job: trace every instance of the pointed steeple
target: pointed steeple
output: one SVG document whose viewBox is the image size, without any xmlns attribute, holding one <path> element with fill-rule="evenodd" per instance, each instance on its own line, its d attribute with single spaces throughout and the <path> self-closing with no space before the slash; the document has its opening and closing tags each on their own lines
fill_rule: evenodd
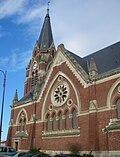
<svg viewBox="0 0 120 157">
<path fill-rule="evenodd" d="M 18 101 L 18 94 L 17 89 L 16 89 L 14 97 L 12 104 L 13 107 Z"/>
<path fill-rule="evenodd" d="M 42 29 L 39 37 L 38 42 L 40 49 L 41 50 L 45 51 L 48 50 L 53 42 L 53 38 L 51 26 L 49 12 L 49 8 L 47 8 L 47 13 L 45 17 Z"/>
</svg>

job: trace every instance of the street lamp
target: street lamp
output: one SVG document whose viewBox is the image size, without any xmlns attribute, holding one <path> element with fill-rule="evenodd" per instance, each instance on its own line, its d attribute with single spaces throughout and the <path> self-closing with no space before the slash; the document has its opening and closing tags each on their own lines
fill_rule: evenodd
<svg viewBox="0 0 120 157">
<path fill-rule="evenodd" d="M 2 104 L 1 109 L 1 113 L 0 126 L 0 143 L 1 145 L 1 141 L 2 129 L 2 123 L 3 115 L 4 101 L 5 91 L 6 79 L 7 71 L 3 72 L 5 71 L 1 70 L 0 69 L 0 73 L 1 71 L 4 77 L 3 88 Z"/>
</svg>

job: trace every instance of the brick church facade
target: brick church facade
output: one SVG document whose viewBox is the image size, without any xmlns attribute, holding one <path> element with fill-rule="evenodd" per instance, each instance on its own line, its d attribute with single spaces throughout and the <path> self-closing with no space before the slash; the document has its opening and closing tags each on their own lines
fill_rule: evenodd
<svg viewBox="0 0 120 157">
<path fill-rule="evenodd" d="M 120 153 L 120 80 L 120 42 L 118 42 L 94 53 L 82 58 L 76 55 L 65 48 L 63 44 L 61 44 L 55 49 L 50 21 L 49 10 L 47 12 L 39 38 L 34 46 L 32 58 L 29 63 L 26 69 L 26 78 L 24 88 L 24 95 L 19 101 L 18 99 L 17 89 L 11 106 L 11 114 L 7 140 L 7 145 L 13 146 L 18 150 L 28 150 L 32 148 L 41 148 L 41 150 L 60 152 L 69 151 L 74 144 L 80 149 L 78 150 L 87 152 L 92 151 L 97 154 L 104 154 L 108 153 L 111 154 Z"/>
</svg>

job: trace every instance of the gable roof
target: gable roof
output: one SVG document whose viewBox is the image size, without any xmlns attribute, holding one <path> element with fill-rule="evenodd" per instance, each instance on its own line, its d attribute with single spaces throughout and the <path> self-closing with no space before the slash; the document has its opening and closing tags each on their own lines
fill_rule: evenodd
<svg viewBox="0 0 120 157">
<path fill-rule="evenodd" d="M 88 73 L 87 61 L 83 58 L 82 58 L 79 56 L 67 50 L 68 55 L 72 56 L 72 59 L 75 59 L 79 65 L 83 68 L 86 73 Z"/>
<path fill-rule="evenodd" d="M 80 71 L 81 70 L 77 64 L 80 65 L 87 74 L 89 73 L 88 68 L 88 63 L 90 62 L 91 58 L 94 58 L 98 71 L 98 77 L 101 73 L 102 74 L 118 69 L 120 69 L 120 42 L 118 42 L 105 48 L 98 51 L 87 56 L 82 58 L 71 52 L 67 50 L 65 52 L 66 54 L 76 67 Z M 30 102 L 33 100 L 34 90 L 34 89 L 31 91 L 26 95 L 20 99 L 16 105 Z M 42 86 L 44 82 L 41 82 L 41 84 L 39 84 L 39 92 L 41 91 L 42 87 Z"/>
<path fill-rule="evenodd" d="M 94 58 L 94 62 L 95 61 L 98 72 L 98 75 L 103 74 L 108 72 L 113 71 L 120 68 L 120 41 L 116 43 L 100 50 L 93 53 L 89 55 L 82 58 L 79 56 L 67 50 L 67 53 L 75 59 L 80 66 L 84 69 L 87 74 L 89 73 L 88 65 L 89 65 L 91 58 Z"/>
<path fill-rule="evenodd" d="M 94 58 L 94 60 L 96 64 L 98 70 L 98 74 L 102 74 L 107 72 L 112 71 L 118 68 L 120 68 L 120 41 L 116 43 L 105 48 L 100 50 L 85 57 L 83 59 L 89 62 L 90 62 L 90 59 L 93 58 Z"/>
</svg>

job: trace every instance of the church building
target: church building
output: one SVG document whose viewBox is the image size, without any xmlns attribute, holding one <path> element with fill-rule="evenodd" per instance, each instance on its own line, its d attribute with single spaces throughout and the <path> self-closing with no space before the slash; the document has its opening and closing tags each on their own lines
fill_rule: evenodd
<svg viewBox="0 0 120 157">
<path fill-rule="evenodd" d="M 39 148 L 44 151 L 55 153 L 70 151 L 73 146 L 79 148 L 80 152 L 88 152 L 92 151 L 95 154 L 100 155 L 109 153 L 110 154 L 120 154 L 120 42 L 116 43 L 91 54 L 84 57 L 77 56 L 76 54 L 66 49 L 62 43 L 56 48 L 55 48 L 52 31 L 50 20 L 49 9 L 47 9 L 47 13 L 44 20 L 40 35 L 35 45 L 32 53 L 32 57 L 26 69 L 26 79 L 24 85 L 24 96 L 18 101 L 18 92 L 16 91 L 11 107 L 11 114 L 6 145 L 12 146 L 19 151 L 26 151 L 33 148 Z"/>
</svg>

